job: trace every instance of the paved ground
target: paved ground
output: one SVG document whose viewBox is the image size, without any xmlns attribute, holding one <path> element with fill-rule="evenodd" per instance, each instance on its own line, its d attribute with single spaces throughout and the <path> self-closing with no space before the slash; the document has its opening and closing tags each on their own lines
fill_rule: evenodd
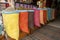
<svg viewBox="0 0 60 40">
<path fill-rule="evenodd" d="M 60 17 L 58 18 L 52 22 L 51 21 L 48 25 L 54 26 L 55 27 L 60 28 Z"/>
<path fill-rule="evenodd" d="M 58 28 L 51 26 L 47 25 L 45 26 L 40 29 L 36 31 L 32 34 L 22 39 L 23 40 L 60 40 L 60 28 Z"/>
</svg>

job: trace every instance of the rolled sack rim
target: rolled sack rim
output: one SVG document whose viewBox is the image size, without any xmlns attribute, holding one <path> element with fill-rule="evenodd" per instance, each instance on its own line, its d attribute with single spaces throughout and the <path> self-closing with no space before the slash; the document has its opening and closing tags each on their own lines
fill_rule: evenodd
<svg viewBox="0 0 60 40">
<path fill-rule="evenodd" d="M 34 10 L 20 10 L 8 11 L 3 10 L 2 13 L 3 14 L 11 14 L 15 13 L 26 12 L 34 12 Z"/>
<path fill-rule="evenodd" d="M 37 8 L 37 10 L 44 10 L 51 9 L 53 8 Z"/>
<path fill-rule="evenodd" d="M 37 8 L 37 10 L 47 10 L 47 8 Z"/>
</svg>

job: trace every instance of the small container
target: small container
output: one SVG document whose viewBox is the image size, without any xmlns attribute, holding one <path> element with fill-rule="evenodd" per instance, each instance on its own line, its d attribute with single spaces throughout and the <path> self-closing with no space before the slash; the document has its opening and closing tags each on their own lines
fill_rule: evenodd
<svg viewBox="0 0 60 40">
<path fill-rule="evenodd" d="M 19 6 L 19 3 L 14 4 L 16 5 L 16 9 L 19 8 L 20 4 Z"/>
<path fill-rule="evenodd" d="M 34 9 L 34 24 L 35 26 L 40 27 L 40 13 L 39 15 L 40 11 L 36 9 Z"/>
<path fill-rule="evenodd" d="M 20 14 L 19 12 L 19 28 L 21 31 L 29 34 L 28 22 L 28 14 L 27 10 L 19 10 Z"/>
<path fill-rule="evenodd" d="M 35 29 L 34 24 L 34 10 L 28 10 L 28 26 L 30 30 L 31 33 L 33 33 Z"/>
<path fill-rule="evenodd" d="M 2 35 L 3 27 L 1 23 L 0 26 L 0 35 Z"/>
<path fill-rule="evenodd" d="M 56 19 L 55 18 L 55 9 L 52 9 L 52 20 Z"/>
<path fill-rule="evenodd" d="M 39 11 L 40 9 L 40 24 L 41 24 L 45 25 L 47 22 L 47 9 L 45 8 L 38 8 Z"/>
<path fill-rule="evenodd" d="M 19 5 L 22 7 L 24 7 L 24 4 Z"/>
<path fill-rule="evenodd" d="M 47 19 L 48 21 L 52 20 L 52 9 L 51 8 L 47 8 Z"/>
<path fill-rule="evenodd" d="M 16 10 L 12 10 L 14 9 L 10 7 L 6 9 L 7 10 L 2 11 L 3 21 L 4 27 L 7 35 L 12 38 L 18 40 L 19 34 L 19 23 L 18 25 L 19 21 L 18 22 L 19 18 L 19 14 Z"/>
<path fill-rule="evenodd" d="M 6 4 L 6 8 L 10 6 L 7 2 Z"/>
</svg>

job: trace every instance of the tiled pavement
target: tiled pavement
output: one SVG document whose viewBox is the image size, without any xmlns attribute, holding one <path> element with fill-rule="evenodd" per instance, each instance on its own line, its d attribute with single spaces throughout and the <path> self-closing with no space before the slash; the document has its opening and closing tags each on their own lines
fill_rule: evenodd
<svg viewBox="0 0 60 40">
<path fill-rule="evenodd" d="M 45 26 L 40 29 L 39 29 L 32 34 L 20 40 L 60 40 L 60 28 L 56 28 L 52 26 L 47 25 Z"/>
<path fill-rule="evenodd" d="M 52 23 L 51 21 L 48 25 L 54 26 L 55 27 L 60 28 L 60 17 L 56 18 Z"/>
</svg>

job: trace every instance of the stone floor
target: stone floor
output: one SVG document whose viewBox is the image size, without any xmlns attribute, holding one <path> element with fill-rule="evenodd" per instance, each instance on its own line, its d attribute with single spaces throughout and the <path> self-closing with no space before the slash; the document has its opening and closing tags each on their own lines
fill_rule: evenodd
<svg viewBox="0 0 60 40">
<path fill-rule="evenodd" d="M 48 25 L 47 25 L 43 26 L 43 27 L 39 29 L 34 32 L 32 33 L 34 34 L 30 34 L 29 36 L 27 36 L 20 40 L 60 40 L 60 28 L 55 27 Z M 5 36 L 0 36 L 0 40 L 5 40 L 4 37 Z M 14 39 L 10 39 L 8 40 L 12 40 Z"/>
<path fill-rule="evenodd" d="M 53 26 L 59 28 L 60 28 L 60 17 L 58 18 L 52 22 L 51 22 L 47 25 Z"/>
<path fill-rule="evenodd" d="M 58 28 L 51 26 L 47 25 L 45 26 L 40 29 L 39 29 L 32 34 L 20 40 L 60 40 L 60 28 Z"/>
</svg>

